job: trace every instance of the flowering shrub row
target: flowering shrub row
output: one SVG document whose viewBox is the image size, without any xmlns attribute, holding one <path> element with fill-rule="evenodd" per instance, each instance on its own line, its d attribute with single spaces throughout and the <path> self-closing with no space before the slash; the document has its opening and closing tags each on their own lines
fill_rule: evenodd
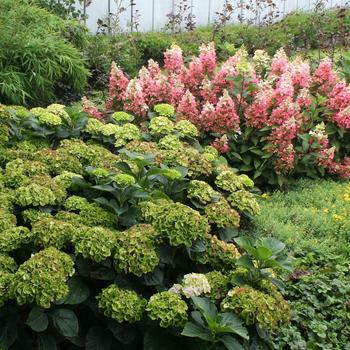
<svg viewBox="0 0 350 350">
<path fill-rule="evenodd" d="M 314 70 L 309 63 L 299 58 L 290 60 L 281 48 L 272 59 L 263 50 L 257 50 L 251 61 L 243 48 L 221 65 L 217 64 L 215 47 L 211 44 L 200 46 L 199 55 L 186 64 L 180 47 L 174 46 L 164 53 L 164 68 L 160 69 L 157 63 L 150 60 L 148 66 L 142 68 L 136 78 L 129 80 L 118 66 L 113 62 L 109 84 L 109 94 L 104 115 L 116 110 L 124 110 L 130 112 L 140 120 L 144 120 L 155 105 L 161 103 L 171 104 L 176 111 L 178 120 L 189 120 L 199 128 L 204 144 L 212 144 L 220 153 L 225 153 L 235 167 L 251 175 L 258 181 L 266 181 L 271 184 L 283 183 L 285 177 L 293 175 L 322 176 L 326 173 L 349 177 L 350 165 L 347 155 L 350 123 L 350 87 L 344 82 L 333 68 L 330 59 L 323 60 Z M 103 118 L 103 114 L 92 106 L 85 105 L 85 110 L 98 118 Z"/>
<path fill-rule="evenodd" d="M 0 164 L 0 325 L 0 345 L 6 348 L 101 348 L 155 349 L 160 348 L 230 348 L 228 344 L 233 343 L 240 347 L 268 341 L 260 336 L 260 329 L 270 330 L 289 320 L 289 306 L 275 286 L 280 284 L 275 274 L 282 268 L 287 268 L 279 241 L 267 240 L 257 245 L 239 237 L 239 225 L 260 211 L 252 191 L 254 183 L 248 176 L 236 174 L 212 146 L 201 147 L 196 137 L 199 133 L 195 125 L 187 120 L 175 121 L 171 105 L 155 105 L 153 118 L 139 126 L 132 123 L 132 116 L 124 112 L 114 113 L 104 122 L 60 105 L 51 105 L 45 108 L 0 107 Z M 204 318 L 212 308 L 221 310 L 221 327 L 215 333 L 205 327 L 205 340 L 198 329 L 194 332 L 190 314 L 200 313 Z M 264 257 L 257 253 L 263 249 Z"/>
</svg>

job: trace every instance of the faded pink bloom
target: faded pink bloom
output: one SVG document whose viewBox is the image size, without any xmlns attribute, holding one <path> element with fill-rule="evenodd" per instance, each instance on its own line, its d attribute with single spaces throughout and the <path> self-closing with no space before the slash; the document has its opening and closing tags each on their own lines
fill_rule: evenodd
<svg viewBox="0 0 350 350">
<path fill-rule="evenodd" d="M 86 112 L 87 113 L 92 117 L 96 119 L 101 120 L 103 119 L 103 115 L 102 113 L 98 111 L 97 107 L 89 100 L 84 96 L 81 101 L 82 101 L 82 111 Z"/>
<path fill-rule="evenodd" d="M 206 45 L 205 44 L 201 45 L 199 49 L 199 59 L 202 63 L 203 69 L 207 74 L 211 75 L 214 71 L 216 67 L 216 53 L 214 43 L 210 43 Z"/>
<path fill-rule="evenodd" d="M 181 118 L 184 118 L 189 120 L 195 123 L 198 123 L 199 115 L 200 115 L 195 97 L 193 95 L 188 89 L 185 94 L 183 96 L 177 107 L 177 111 L 180 115 Z"/>
<path fill-rule="evenodd" d="M 179 46 L 175 45 L 172 45 L 170 49 L 166 50 L 164 54 L 164 67 L 168 72 L 173 73 L 179 73 L 184 63 L 183 60 L 182 50 Z"/>
<path fill-rule="evenodd" d="M 116 64 L 115 62 L 112 62 L 109 83 L 109 88 L 108 99 L 106 103 L 106 108 L 107 110 L 112 109 L 116 103 L 122 101 L 124 98 L 125 91 L 129 83 L 128 79 L 123 72 Z"/>
<path fill-rule="evenodd" d="M 132 79 L 129 83 L 126 90 L 124 100 L 125 101 L 124 106 L 124 110 L 130 112 L 139 117 L 145 117 L 149 108 L 145 102 L 143 91 L 141 85 L 137 79 Z"/>
<path fill-rule="evenodd" d="M 211 146 L 212 146 L 217 149 L 218 152 L 222 154 L 230 152 L 229 139 L 227 135 L 223 135 L 221 138 L 217 138 L 212 142 Z"/>
<path fill-rule="evenodd" d="M 339 79 L 335 72 L 333 71 L 332 62 L 329 58 L 324 58 L 320 63 L 313 76 L 313 83 L 316 83 L 319 87 L 320 92 L 325 93 L 330 92 L 333 88 L 339 81 Z"/>
</svg>

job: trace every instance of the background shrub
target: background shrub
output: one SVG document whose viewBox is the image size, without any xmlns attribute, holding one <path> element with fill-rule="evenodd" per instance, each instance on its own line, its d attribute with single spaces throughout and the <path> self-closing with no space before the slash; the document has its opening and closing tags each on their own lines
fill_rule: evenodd
<svg viewBox="0 0 350 350">
<path fill-rule="evenodd" d="M 63 94 L 66 90 L 76 93 L 82 92 L 87 84 L 88 71 L 78 49 L 82 49 L 86 43 L 86 30 L 76 23 L 63 20 L 38 7 L 32 6 L 20 1 L 13 5 L 13 1 L 3 0 L 0 3 L 0 27 L 3 34 L 1 35 L 0 68 L 1 81 L 0 86 L 0 100 L 5 103 L 36 105 L 45 104 Z"/>
</svg>

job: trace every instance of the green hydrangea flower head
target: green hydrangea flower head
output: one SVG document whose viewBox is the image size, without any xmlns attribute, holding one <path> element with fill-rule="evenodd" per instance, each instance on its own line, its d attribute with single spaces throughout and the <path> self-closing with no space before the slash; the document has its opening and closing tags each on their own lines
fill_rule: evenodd
<svg viewBox="0 0 350 350">
<path fill-rule="evenodd" d="M 57 126 L 62 125 L 62 120 L 60 116 L 54 114 L 43 108 L 39 107 L 30 110 L 30 111 L 38 120 L 42 125 L 49 126 Z"/>
<path fill-rule="evenodd" d="M 115 134 L 116 141 L 115 143 L 115 147 L 120 147 L 126 145 L 128 142 L 141 140 L 142 136 L 141 132 L 137 126 L 133 124 L 129 123 L 127 123 L 120 127 L 119 128 Z"/>
<path fill-rule="evenodd" d="M 119 186 L 123 188 L 125 188 L 134 185 L 136 182 L 135 178 L 131 175 L 127 174 L 118 174 L 113 177 L 113 181 Z"/>
<path fill-rule="evenodd" d="M 71 119 L 69 115 L 65 110 L 65 106 L 61 104 L 51 104 L 45 109 L 49 112 L 54 114 L 58 116 L 67 123 L 69 124 L 71 121 Z"/>
<path fill-rule="evenodd" d="M 213 156 L 214 159 L 217 159 L 219 157 L 219 153 L 217 149 L 212 146 L 205 146 L 204 149 L 203 153 L 205 154 L 209 154 Z"/>
<path fill-rule="evenodd" d="M 94 118 L 89 118 L 87 123 L 83 130 L 83 131 L 92 135 L 100 135 L 101 133 L 101 131 L 104 125 L 102 122 Z"/>
<path fill-rule="evenodd" d="M 122 111 L 117 111 L 119 112 L 114 112 L 111 116 L 112 119 L 117 122 L 120 123 L 132 122 L 134 119 L 135 118 L 131 115 L 127 113 Z"/>
<path fill-rule="evenodd" d="M 4 304 L 5 306 L 6 301 L 11 298 L 10 292 L 11 284 L 13 280 L 14 275 L 11 273 L 4 271 L 0 271 L 0 309 Z"/>
<path fill-rule="evenodd" d="M 82 179 L 83 178 L 82 175 L 72 172 L 67 171 L 63 171 L 63 172 L 55 177 L 54 178 L 54 179 L 60 187 L 65 188 L 63 189 L 68 189 L 72 186 L 73 180 L 73 178 L 77 177 Z"/>
<path fill-rule="evenodd" d="M 183 166 L 188 168 L 188 176 L 191 178 L 196 178 L 204 176 L 209 176 L 212 174 L 213 168 L 212 162 L 205 157 L 203 153 L 198 152 L 195 148 L 191 147 L 186 147 L 176 154 L 176 161 L 178 165 Z"/>
<path fill-rule="evenodd" d="M 168 239 L 170 243 L 170 245 L 177 246 L 184 244 L 186 246 L 191 246 L 194 240 L 206 237 L 210 229 L 210 227 L 206 218 L 200 215 L 200 213 L 185 205 L 180 203 L 175 203 L 167 202 L 158 206 L 141 206 L 141 211 L 143 211 L 143 215 L 151 222 L 159 236 Z"/>
<path fill-rule="evenodd" d="M 159 259 L 156 252 L 156 248 L 154 243 L 155 231 L 151 225 L 143 224 L 133 226 L 116 237 L 117 243 L 116 245 L 114 258 L 116 270 L 120 272 L 131 273 L 139 277 L 144 274 L 153 271 L 155 267 L 159 264 Z"/>
<path fill-rule="evenodd" d="M 82 229 L 73 224 L 58 220 L 52 217 L 48 218 L 44 218 L 34 223 L 32 229 L 35 244 L 41 247 L 47 248 L 52 246 L 58 249 L 61 249 L 67 246 L 76 231 Z"/>
<path fill-rule="evenodd" d="M 81 254 L 85 258 L 90 259 L 96 262 L 101 262 L 103 261 L 112 255 L 112 250 L 116 243 L 116 235 L 119 233 L 115 231 L 114 232 L 106 228 L 102 227 L 86 227 L 75 231 L 72 238 L 72 242 L 74 246 L 76 254 Z"/>
<path fill-rule="evenodd" d="M 107 123 L 102 126 L 100 131 L 102 135 L 107 137 L 110 136 L 115 135 L 121 132 L 120 129 L 121 127 L 115 124 L 109 123 Z"/>
<path fill-rule="evenodd" d="M 33 234 L 28 228 L 20 226 L 15 226 L 17 227 L 12 227 L 5 230 L 1 232 L 0 248 L 0 252 L 7 253 L 17 249 L 21 247 L 22 245 L 30 243 L 33 239 Z"/>
<path fill-rule="evenodd" d="M 238 212 L 234 209 L 230 207 L 229 203 L 227 202 L 225 198 L 221 198 L 220 200 L 209 204 L 205 206 L 205 215 L 208 220 L 210 224 L 216 224 L 220 228 L 235 228 L 239 226 L 240 220 L 240 216 Z"/>
<path fill-rule="evenodd" d="M 0 231 L 3 231 L 9 228 L 15 227 L 17 222 L 16 218 L 17 217 L 8 211 L 9 210 L 4 209 L 0 209 Z"/>
<path fill-rule="evenodd" d="M 195 296 L 199 296 L 204 294 L 208 294 L 211 292 L 211 288 L 207 278 L 206 275 L 202 274 L 195 273 L 191 273 L 185 275 L 182 281 L 182 293 L 186 298 L 190 298 Z"/>
<path fill-rule="evenodd" d="M 216 270 L 221 271 L 228 271 L 232 270 L 235 266 L 237 261 L 241 256 L 240 252 L 234 244 L 225 242 L 221 240 L 217 237 L 213 235 L 208 235 L 206 239 L 206 244 L 207 248 L 205 252 L 197 257 L 198 261 L 204 264 L 208 264 Z"/>
<path fill-rule="evenodd" d="M 32 225 L 36 222 L 43 219 L 52 217 L 51 214 L 40 210 L 38 209 L 30 208 L 23 211 L 22 212 L 22 217 L 25 223 L 28 224 Z"/>
<path fill-rule="evenodd" d="M 188 319 L 188 307 L 185 301 L 183 301 L 179 295 L 175 293 L 167 291 L 157 293 L 151 296 L 146 308 L 147 313 L 150 319 L 160 321 L 160 326 L 164 328 L 175 327 L 183 327 Z"/>
<path fill-rule="evenodd" d="M 55 247 L 50 247 L 35 254 L 21 265 L 14 275 L 11 285 L 11 297 L 16 298 L 18 305 L 28 304 L 35 302 L 40 306 L 44 308 L 50 308 L 51 303 L 65 298 L 68 293 L 68 287 L 66 283 L 69 277 L 73 276 L 74 270 L 74 264 L 71 258 L 68 254 L 58 251 Z"/>
<path fill-rule="evenodd" d="M 231 170 L 224 170 L 217 176 L 215 180 L 215 184 L 220 188 L 226 191 L 231 193 L 244 188 L 241 178 Z"/>
<path fill-rule="evenodd" d="M 151 120 L 149 124 L 149 130 L 151 135 L 154 136 L 159 137 L 167 135 L 171 133 L 174 129 L 174 124 L 171 120 L 166 117 L 162 116 L 158 117 L 156 117 Z"/>
<path fill-rule="evenodd" d="M 274 329 L 286 323 L 290 320 L 290 310 L 287 301 L 285 301 L 280 293 L 276 294 L 272 296 L 247 286 L 242 287 L 236 287 L 229 291 L 226 297 L 221 304 L 222 311 L 230 311 L 235 313 L 242 317 L 245 323 L 249 325 L 257 324 L 264 328 L 270 329 Z"/>
<path fill-rule="evenodd" d="M 120 323 L 125 321 L 130 323 L 134 323 L 141 320 L 147 303 L 147 300 L 137 294 L 136 292 L 129 290 L 119 288 L 117 285 L 111 285 L 103 290 L 97 297 L 98 301 L 98 307 L 103 310 L 104 315 L 111 318 Z"/>
<path fill-rule="evenodd" d="M 14 206 L 14 200 L 15 202 L 14 193 L 15 191 L 11 189 L 5 188 L 0 190 L 0 209 L 4 209 L 8 211 L 13 212 Z M 1 184 L 0 187 L 1 189 Z M 1 228 L 1 224 L 0 226 Z"/>
<path fill-rule="evenodd" d="M 108 177 L 110 172 L 107 169 L 103 168 L 96 168 L 89 172 L 89 175 L 96 179 L 100 178 L 104 178 Z"/>
<path fill-rule="evenodd" d="M 198 201 L 202 204 L 206 204 L 211 202 L 214 198 L 220 195 L 220 194 L 213 189 L 209 184 L 203 181 L 197 180 L 191 180 L 189 184 L 188 190 L 187 194 L 188 198 L 193 199 Z"/>
<path fill-rule="evenodd" d="M 16 262 L 13 258 L 6 254 L 0 254 L 0 274 L 3 272 L 14 273 L 17 269 L 18 267 Z"/>
<path fill-rule="evenodd" d="M 14 111 L 17 117 L 23 118 L 23 119 L 27 117 L 29 113 L 28 109 L 22 106 L 11 105 L 13 106 L 8 106 L 4 109 L 7 111 Z"/>
<path fill-rule="evenodd" d="M 182 149 L 183 149 L 183 144 L 178 137 L 178 136 L 170 134 L 163 137 L 158 141 L 158 147 L 163 150 L 171 150 L 178 151 Z"/>
<path fill-rule="evenodd" d="M 154 111 L 158 113 L 160 116 L 169 117 L 173 116 L 175 113 L 175 109 L 172 105 L 162 103 L 164 104 L 158 104 L 154 106 Z"/>
<path fill-rule="evenodd" d="M 199 132 L 197 128 L 194 124 L 187 120 L 181 120 L 176 123 L 174 128 L 177 133 L 178 133 L 180 137 L 187 137 L 194 138 L 199 136 Z"/>
<path fill-rule="evenodd" d="M 174 169 L 166 169 L 163 174 L 166 178 L 172 181 L 178 180 L 182 178 L 182 175 L 178 170 Z"/>
<path fill-rule="evenodd" d="M 30 184 L 26 186 L 22 186 L 18 188 L 15 192 L 16 196 L 15 200 L 18 205 L 23 207 L 30 206 L 37 206 L 56 205 L 61 204 L 64 200 L 66 198 L 67 194 L 64 188 L 60 187 L 58 183 L 53 179 L 47 176 L 39 176 L 37 177 L 33 177 Z"/>
<path fill-rule="evenodd" d="M 245 187 L 254 187 L 254 181 L 250 179 L 247 175 L 243 174 L 239 176 L 241 180 L 241 181 Z"/>
<path fill-rule="evenodd" d="M 244 190 L 240 190 L 233 193 L 228 197 L 228 200 L 232 207 L 234 207 L 241 211 L 244 211 L 249 213 L 252 215 L 258 215 L 260 212 L 260 207 L 258 203 L 254 194 Z"/>
<path fill-rule="evenodd" d="M 228 277 L 219 271 L 212 271 L 205 274 L 210 286 L 210 291 L 207 295 L 210 299 L 214 301 L 218 300 L 222 300 L 227 294 L 229 290 L 229 277 Z"/>
<path fill-rule="evenodd" d="M 0 124 L 0 145 L 6 145 L 6 144 L 9 140 L 10 132 L 10 128 L 6 125 Z"/>
<path fill-rule="evenodd" d="M 35 176 L 44 175 L 48 174 L 49 170 L 48 166 L 43 163 L 39 161 L 17 159 L 12 161 L 11 161 L 6 164 L 5 173 L 5 181 L 7 186 L 15 188 L 24 185 L 28 184 L 31 182 L 29 178 Z"/>
<path fill-rule="evenodd" d="M 64 204 L 64 208 L 69 211 L 79 211 L 89 206 L 89 202 L 86 198 L 74 195 L 67 198 Z"/>
</svg>

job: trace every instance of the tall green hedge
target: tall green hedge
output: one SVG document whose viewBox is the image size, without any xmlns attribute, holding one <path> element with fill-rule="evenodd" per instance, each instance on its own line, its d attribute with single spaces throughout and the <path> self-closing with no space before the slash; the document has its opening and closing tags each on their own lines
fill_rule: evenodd
<svg viewBox="0 0 350 350">
<path fill-rule="evenodd" d="M 0 101 L 4 103 L 10 103 L 32 105 L 43 105 L 54 99 L 64 90 L 81 93 L 86 86 L 89 73 L 79 50 L 84 48 L 86 44 L 86 31 L 79 23 L 62 19 L 40 8 L 29 5 L 24 1 L 0 0 L 0 28 L 1 32 L 0 41 Z"/>
</svg>

